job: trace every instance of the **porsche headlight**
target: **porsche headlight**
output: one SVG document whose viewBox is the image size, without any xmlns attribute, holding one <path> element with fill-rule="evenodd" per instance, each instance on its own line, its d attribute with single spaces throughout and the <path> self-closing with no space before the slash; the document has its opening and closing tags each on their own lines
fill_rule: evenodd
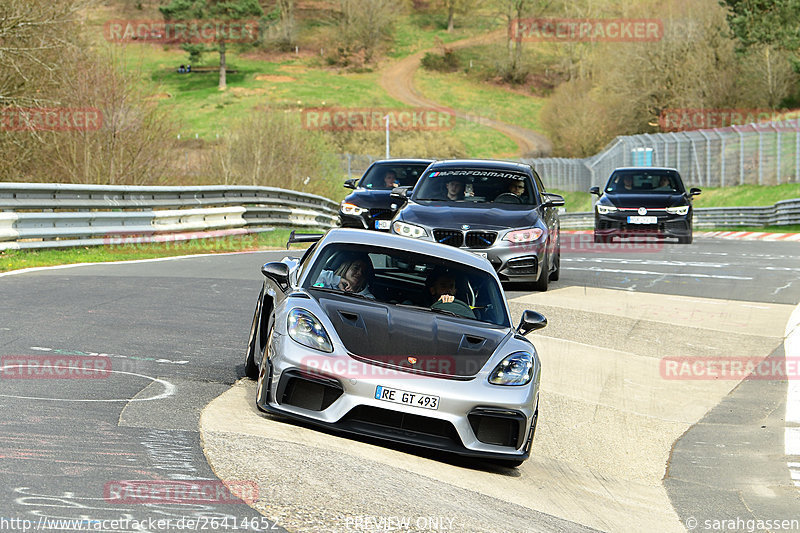
<svg viewBox="0 0 800 533">
<path fill-rule="evenodd" d="M 495 368 L 489 377 L 489 382 L 496 385 L 517 386 L 527 385 L 533 377 L 534 368 L 533 359 L 533 355 L 527 352 L 516 352 L 504 358 Z"/>
<path fill-rule="evenodd" d="M 680 215 L 684 215 L 688 214 L 689 206 L 679 206 L 677 207 L 668 207 L 666 208 L 666 212 L 670 214 Z"/>
<path fill-rule="evenodd" d="M 604 215 L 605 214 L 609 214 L 618 211 L 617 207 L 609 205 L 607 205 L 597 204 L 596 207 L 598 214 Z"/>
<path fill-rule="evenodd" d="M 333 350 L 329 336 L 320 322 L 311 312 L 301 308 L 294 308 L 289 313 L 287 319 L 287 328 L 289 336 L 298 343 L 316 350 L 327 352 L 332 352 Z"/>
<path fill-rule="evenodd" d="M 393 228 L 394 232 L 400 235 L 415 238 L 419 238 L 427 236 L 427 231 L 422 227 L 400 221 L 395 221 L 393 224 Z"/>
<path fill-rule="evenodd" d="M 544 233 L 542 229 L 538 228 L 529 228 L 531 229 L 517 230 L 508 232 L 503 238 L 502 240 L 514 243 L 519 243 L 530 242 L 538 240 L 542 235 Z"/>
<path fill-rule="evenodd" d="M 347 202 L 342 202 L 340 206 L 342 213 L 349 215 L 353 215 L 358 216 L 367 211 L 368 210 Z"/>
</svg>

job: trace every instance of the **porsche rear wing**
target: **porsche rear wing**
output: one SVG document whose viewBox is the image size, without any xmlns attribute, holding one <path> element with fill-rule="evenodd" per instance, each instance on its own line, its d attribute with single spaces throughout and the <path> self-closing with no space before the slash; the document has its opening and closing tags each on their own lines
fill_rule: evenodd
<svg viewBox="0 0 800 533">
<path fill-rule="evenodd" d="M 316 242 L 322 238 L 325 235 L 321 233 L 298 233 L 294 230 L 292 230 L 286 245 L 288 251 L 291 244 L 297 243 Z"/>
</svg>

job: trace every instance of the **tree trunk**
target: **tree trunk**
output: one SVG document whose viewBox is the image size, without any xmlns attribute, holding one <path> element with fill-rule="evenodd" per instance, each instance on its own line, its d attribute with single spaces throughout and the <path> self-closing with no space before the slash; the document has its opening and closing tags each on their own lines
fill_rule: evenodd
<svg viewBox="0 0 800 533">
<path fill-rule="evenodd" d="M 455 0 L 450 0 L 448 7 L 448 19 L 447 32 L 452 33 L 454 26 L 454 20 Z"/>
<path fill-rule="evenodd" d="M 219 81 L 218 90 L 225 90 L 227 86 L 226 79 L 226 53 L 225 42 L 220 42 L 219 45 L 220 67 L 219 74 Z"/>
</svg>

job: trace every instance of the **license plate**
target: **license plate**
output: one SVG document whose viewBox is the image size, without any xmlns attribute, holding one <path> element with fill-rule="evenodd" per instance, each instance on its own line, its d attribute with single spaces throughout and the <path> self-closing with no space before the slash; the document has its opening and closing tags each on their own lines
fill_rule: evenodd
<svg viewBox="0 0 800 533">
<path fill-rule="evenodd" d="M 474 254 L 481 257 L 488 259 L 488 253 L 486 252 L 471 252 Z"/>
<path fill-rule="evenodd" d="M 633 224 L 657 224 L 657 217 L 653 216 L 628 216 L 627 219 L 628 223 Z"/>
<path fill-rule="evenodd" d="M 375 220 L 375 225 L 376 229 L 382 230 L 386 230 L 390 229 L 391 221 L 389 220 L 377 220 L 376 222 Z"/>
<path fill-rule="evenodd" d="M 438 410 L 439 400 L 438 396 L 428 395 L 384 387 L 382 386 L 376 386 L 375 399 L 377 399 L 389 402 L 434 410 Z"/>
</svg>

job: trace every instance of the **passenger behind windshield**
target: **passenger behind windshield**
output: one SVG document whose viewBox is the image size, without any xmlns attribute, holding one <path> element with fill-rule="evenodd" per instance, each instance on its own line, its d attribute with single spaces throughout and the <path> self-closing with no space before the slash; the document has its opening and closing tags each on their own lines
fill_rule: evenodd
<svg viewBox="0 0 800 533">
<path fill-rule="evenodd" d="M 341 290 L 345 292 L 357 294 L 370 298 L 374 298 L 368 286 L 374 275 L 372 264 L 368 256 L 355 253 L 346 257 L 333 269 L 323 269 L 314 285 L 315 287 L 332 288 Z"/>
</svg>

